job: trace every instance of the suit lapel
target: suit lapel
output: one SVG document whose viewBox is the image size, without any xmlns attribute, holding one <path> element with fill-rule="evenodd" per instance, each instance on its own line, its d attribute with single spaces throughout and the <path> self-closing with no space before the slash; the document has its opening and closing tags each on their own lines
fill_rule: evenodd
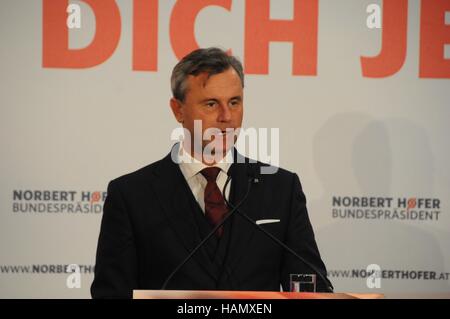
<svg viewBox="0 0 450 319">
<path fill-rule="evenodd" d="M 175 231 L 180 241 L 186 249 L 188 255 L 201 241 L 199 234 L 198 227 L 193 218 L 191 212 L 192 206 L 189 201 L 196 200 L 191 193 L 188 185 L 177 164 L 172 161 L 170 153 L 161 161 L 159 169 L 154 171 L 154 178 L 150 179 L 150 184 L 157 195 L 161 206 Z M 202 268 L 216 280 L 218 276 L 218 269 L 212 262 L 203 248 L 196 252 L 192 258 L 197 261 Z"/>
</svg>

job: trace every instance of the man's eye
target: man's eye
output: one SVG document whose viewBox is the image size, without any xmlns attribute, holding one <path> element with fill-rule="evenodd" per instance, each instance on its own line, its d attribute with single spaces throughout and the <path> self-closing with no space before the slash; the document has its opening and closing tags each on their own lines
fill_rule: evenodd
<svg viewBox="0 0 450 319">
<path fill-rule="evenodd" d="M 232 106 L 238 106 L 239 105 L 239 101 L 235 100 L 233 101 L 231 101 L 230 104 Z"/>
<path fill-rule="evenodd" d="M 214 107 L 216 104 L 216 102 L 210 101 L 212 102 L 208 102 L 207 101 L 206 106 L 210 107 Z"/>
</svg>

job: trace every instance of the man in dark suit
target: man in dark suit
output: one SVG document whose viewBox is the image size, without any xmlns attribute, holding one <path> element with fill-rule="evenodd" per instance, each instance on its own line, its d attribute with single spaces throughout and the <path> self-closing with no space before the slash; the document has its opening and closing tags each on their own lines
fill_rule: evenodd
<svg viewBox="0 0 450 319">
<path fill-rule="evenodd" d="M 325 266 L 321 259 L 306 208 L 306 201 L 298 176 L 281 168 L 272 170 L 272 174 L 260 174 L 263 164 L 240 156 L 233 146 L 236 139 L 235 131 L 241 127 L 243 115 L 243 98 L 244 76 L 241 63 L 218 48 L 196 50 L 182 59 L 173 70 L 171 81 L 173 95 L 170 104 L 175 117 L 185 130 L 186 136 L 182 144 L 177 144 L 166 157 L 137 171 L 111 181 L 108 188 L 98 245 L 94 281 L 90 290 L 94 298 L 111 297 L 131 297 L 133 289 L 160 289 L 173 271 L 216 226 L 217 230 L 205 243 L 173 276 L 167 283 L 166 289 L 189 290 L 279 290 L 289 291 L 289 274 L 312 274 L 317 270 L 324 278 L 317 277 L 317 291 L 330 291 Z M 306 263 L 286 250 L 257 227 L 263 228 L 303 258 Z M 197 144 L 196 121 L 200 121 L 202 136 Z M 202 138 L 209 128 L 216 132 L 209 141 Z M 242 214 L 246 214 L 257 226 L 245 219 Z M 232 209 L 242 202 L 237 211 Z M 229 218 L 221 225 L 223 218 Z"/>
</svg>

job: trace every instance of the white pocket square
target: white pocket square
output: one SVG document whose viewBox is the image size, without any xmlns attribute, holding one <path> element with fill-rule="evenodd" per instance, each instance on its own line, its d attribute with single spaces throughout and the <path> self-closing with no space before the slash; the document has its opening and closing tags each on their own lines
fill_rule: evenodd
<svg viewBox="0 0 450 319">
<path fill-rule="evenodd" d="M 256 223 L 258 225 L 273 223 L 277 223 L 280 222 L 280 219 L 260 219 L 262 220 L 257 220 Z"/>
</svg>

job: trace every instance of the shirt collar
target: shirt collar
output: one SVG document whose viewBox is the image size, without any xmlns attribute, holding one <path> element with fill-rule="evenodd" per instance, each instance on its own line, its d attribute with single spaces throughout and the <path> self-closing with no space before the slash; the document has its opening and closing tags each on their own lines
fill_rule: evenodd
<svg viewBox="0 0 450 319">
<path fill-rule="evenodd" d="M 209 166 L 201 162 L 193 157 L 183 148 L 182 142 L 180 146 L 180 150 L 178 153 L 179 159 L 178 161 L 181 169 L 187 179 L 189 179 L 196 175 L 205 168 L 212 167 L 217 167 L 221 169 L 224 173 L 228 173 L 228 171 L 232 163 L 232 153 L 230 150 L 223 159 L 213 165 Z"/>
</svg>

